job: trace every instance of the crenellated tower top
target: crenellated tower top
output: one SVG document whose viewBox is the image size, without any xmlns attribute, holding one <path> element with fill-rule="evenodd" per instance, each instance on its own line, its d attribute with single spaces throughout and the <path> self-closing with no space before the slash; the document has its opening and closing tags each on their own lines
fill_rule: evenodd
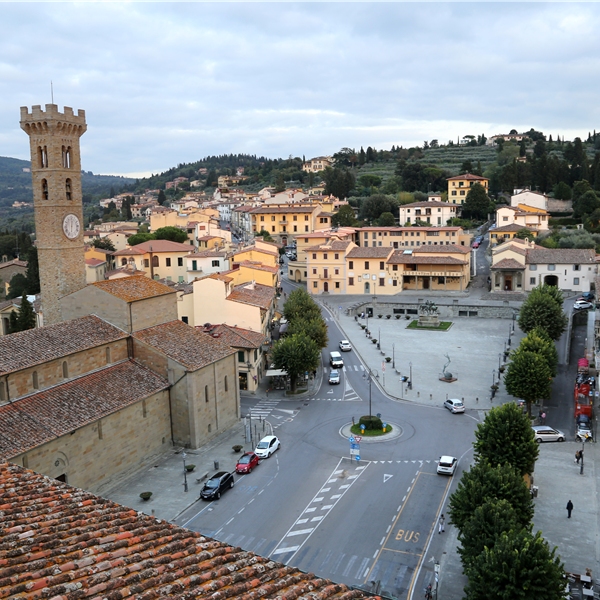
<svg viewBox="0 0 600 600">
<path fill-rule="evenodd" d="M 76 116 L 72 107 L 65 106 L 63 114 L 59 110 L 58 105 L 54 104 L 45 104 L 46 111 L 42 110 L 41 105 L 33 105 L 30 113 L 28 107 L 20 107 L 21 114 L 20 127 L 29 135 L 34 135 L 50 131 L 57 132 L 70 136 L 74 135 L 81 136 L 87 129 L 84 110 L 79 109 Z"/>
</svg>

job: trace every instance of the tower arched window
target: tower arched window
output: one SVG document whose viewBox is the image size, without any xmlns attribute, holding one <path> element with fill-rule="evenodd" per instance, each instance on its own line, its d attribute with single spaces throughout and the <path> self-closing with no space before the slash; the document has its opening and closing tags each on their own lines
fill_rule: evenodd
<svg viewBox="0 0 600 600">
<path fill-rule="evenodd" d="M 121 261 L 121 266 L 127 266 L 128 262 L 128 259 L 126 258 L 122 258 Z"/>
<path fill-rule="evenodd" d="M 39 389 L 39 380 L 37 371 L 34 371 L 32 375 L 32 380 L 33 388 L 35 389 Z"/>
<path fill-rule="evenodd" d="M 63 361 L 62 366 L 62 374 L 64 379 L 66 379 L 69 377 L 68 372 L 68 366 L 67 361 Z"/>
<path fill-rule="evenodd" d="M 71 200 L 72 198 L 71 179 L 67 177 L 65 185 L 66 191 L 66 198 L 67 200 Z"/>
<path fill-rule="evenodd" d="M 48 184 L 46 179 L 42 179 L 41 185 L 42 187 L 42 196 L 44 200 L 48 200 L 49 195 L 48 188 Z"/>
<path fill-rule="evenodd" d="M 63 146 L 62 149 L 62 166 L 67 169 L 71 168 L 71 146 L 67 147 Z"/>
<path fill-rule="evenodd" d="M 224 389 L 226 393 L 228 390 L 228 380 L 227 376 L 225 376 L 224 381 Z"/>
<path fill-rule="evenodd" d="M 152 266 L 155 267 L 159 267 L 159 260 L 158 256 L 154 255 L 156 256 L 152 256 Z"/>
<path fill-rule="evenodd" d="M 111 350 L 110 346 L 107 346 L 105 351 L 106 357 L 106 363 L 109 364 L 110 364 L 111 360 Z"/>
<path fill-rule="evenodd" d="M 37 154 L 38 160 L 38 167 L 41 168 L 47 168 L 48 166 L 47 153 L 47 147 L 38 146 Z"/>
<path fill-rule="evenodd" d="M 208 403 L 209 401 L 209 394 L 208 387 L 209 386 L 205 385 L 205 402 Z"/>
</svg>

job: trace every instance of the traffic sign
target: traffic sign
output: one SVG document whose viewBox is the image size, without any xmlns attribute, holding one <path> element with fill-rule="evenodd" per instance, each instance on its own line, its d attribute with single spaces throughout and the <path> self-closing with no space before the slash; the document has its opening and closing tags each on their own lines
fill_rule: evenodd
<svg viewBox="0 0 600 600">
<path fill-rule="evenodd" d="M 356 443 L 352 443 L 351 445 L 350 443 L 350 448 L 353 449 L 359 449 L 360 447 L 360 445 Z"/>
<path fill-rule="evenodd" d="M 362 436 L 354 436 L 354 439 L 356 443 L 360 443 L 362 439 Z"/>
<path fill-rule="evenodd" d="M 350 454 L 353 455 L 359 455 L 360 450 L 357 448 L 351 448 L 350 450 Z"/>
<path fill-rule="evenodd" d="M 356 441 L 354 436 L 350 436 L 349 439 L 349 441 L 351 444 L 355 442 Z"/>
<path fill-rule="evenodd" d="M 360 455 L 356 455 L 355 458 L 357 462 L 360 461 Z"/>
</svg>

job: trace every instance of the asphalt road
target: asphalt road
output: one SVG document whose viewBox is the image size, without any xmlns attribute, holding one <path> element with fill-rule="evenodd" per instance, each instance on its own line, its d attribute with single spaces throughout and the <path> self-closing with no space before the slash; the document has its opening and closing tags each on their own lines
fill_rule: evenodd
<svg viewBox="0 0 600 600">
<path fill-rule="evenodd" d="M 275 426 L 274 432 L 282 441 L 281 449 L 258 466 L 251 474 L 237 477 L 235 486 L 218 501 L 196 504 L 177 519 L 177 523 L 230 544 L 261 554 L 338 582 L 379 590 L 399 599 L 417 597 L 433 578 L 433 555 L 439 558 L 444 549 L 445 536 L 435 533 L 439 513 L 444 512 L 448 494 L 472 459 L 471 447 L 477 414 L 452 415 L 442 407 L 428 407 L 390 400 L 374 382 L 371 388 L 372 412 L 381 414 L 401 435 L 388 441 L 361 443 L 359 461 L 351 460 L 349 440 L 341 435 L 341 428 L 369 411 L 369 386 L 365 366 L 353 351 L 343 353 L 344 363 L 340 385 L 332 386 L 327 383 L 329 351 L 336 349 L 342 336 L 331 314 L 325 314 L 329 328 L 329 347 L 323 351 L 324 376 L 319 392 L 309 399 L 287 400 L 243 399 L 242 415 L 256 409 Z M 436 461 L 442 453 L 457 456 L 461 460 L 454 478 L 436 475 Z M 380 365 L 369 365 L 378 369 L 381 378 L 384 374 Z"/>
</svg>

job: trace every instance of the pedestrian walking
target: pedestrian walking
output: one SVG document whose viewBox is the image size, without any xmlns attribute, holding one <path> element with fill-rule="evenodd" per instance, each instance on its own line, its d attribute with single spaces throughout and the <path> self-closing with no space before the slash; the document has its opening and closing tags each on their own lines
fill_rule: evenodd
<svg viewBox="0 0 600 600">
<path fill-rule="evenodd" d="M 569 500 L 566 506 L 566 508 L 568 512 L 568 518 L 571 518 L 571 513 L 573 509 L 573 504 L 571 500 Z"/>
<path fill-rule="evenodd" d="M 583 452 L 582 450 L 578 450 L 575 454 L 575 461 L 578 465 L 583 456 Z"/>
<path fill-rule="evenodd" d="M 432 598 L 432 588 L 431 584 L 429 584 L 426 589 L 425 592 L 425 599 L 427 600 L 431 600 Z"/>
<path fill-rule="evenodd" d="M 545 424 L 546 414 L 545 412 L 542 412 L 541 416 L 542 422 L 542 424 Z"/>
<path fill-rule="evenodd" d="M 440 518 L 439 516 L 439 524 L 438 533 L 440 534 L 445 531 L 445 521 L 444 514 L 441 514 Z"/>
</svg>

